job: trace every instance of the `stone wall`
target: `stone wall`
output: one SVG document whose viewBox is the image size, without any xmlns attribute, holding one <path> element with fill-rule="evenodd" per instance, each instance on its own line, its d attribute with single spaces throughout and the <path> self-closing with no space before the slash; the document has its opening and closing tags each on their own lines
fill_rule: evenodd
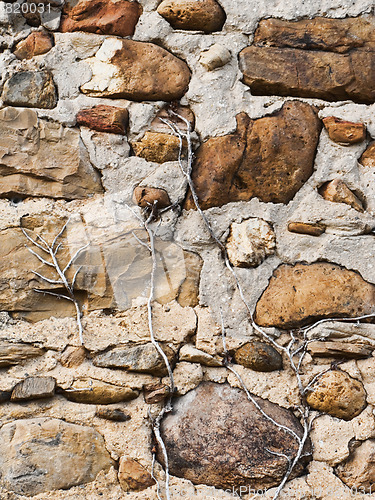
<svg viewBox="0 0 375 500">
<path fill-rule="evenodd" d="M 0 497 L 6 499 L 93 499 L 222 498 L 355 499 L 373 498 L 375 437 L 375 315 L 375 24 L 373 3 L 367 0 L 266 1 L 224 0 L 50 0 L 37 3 L 23 0 L 0 2 L 1 51 L 0 60 Z"/>
</svg>

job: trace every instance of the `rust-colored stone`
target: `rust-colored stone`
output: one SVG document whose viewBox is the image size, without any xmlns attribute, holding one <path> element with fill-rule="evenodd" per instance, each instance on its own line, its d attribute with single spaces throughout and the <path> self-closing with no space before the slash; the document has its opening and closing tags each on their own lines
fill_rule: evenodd
<svg viewBox="0 0 375 500">
<path fill-rule="evenodd" d="M 308 265 L 299 263 L 293 266 L 285 264 L 281 265 L 274 273 L 266 289 L 257 303 L 255 319 L 258 324 L 267 327 L 271 326 L 285 329 L 301 327 L 322 318 L 343 317 L 353 317 L 373 313 L 375 305 L 375 286 L 366 282 L 358 273 L 331 263 L 319 262 Z"/>
<path fill-rule="evenodd" d="M 137 186 L 134 190 L 133 196 L 135 203 L 142 208 L 152 208 L 157 201 L 157 209 L 167 208 L 171 203 L 168 194 L 164 189 L 148 187 Z"/>
<path fill-rule="evenodd" d="M 235 201 L 247 201 L 256 196 L 263 202 L 288 203 L 311 175 L 313 171 L 313 166 L 321 125 L 314 108 L 307 104 L 297 101 L 291 101 L 284 104 L 281 110 L 270 116 L 252 120 L 244 113 L 237 115 L 237 132 L 222 137 L 210 138 L 197 151 L 192 176 L 201 207 L 205 209 Z M 189 194 L 184 208 L 188 209 L 195 208 L 191 195 Z"/>
<path fill-rule="evenodd" d="M 372 141 L 367 148 L 361 156 L 359 160 L 359 163 L 363 165 L 365 167 L 371 168 L 375 168 L 375 141 Z"/>
<path fill-rule="evenodd" d="M 60 31 L 67 32 L 81 31 L 100 34 L 122 36 L 120 37 L 133 36 L 135 27 L 142 12 L 142 9 L 139 3 L 135 1 L 119 0 L 80 0 L 76 1 L 68 0 L 66 3 L 60 25 Z"/>
<path fill-rule="evenodd" d="M 98 131 L 107 132 L 118 134 L 126 135 L 126 129 L 128 125 L 129 116 L 128 109 L 104 105 L 97 105 L 90 109 L 82 110 L 77 114 L 77 124 L 85 126 Z"/>
<path fill-rule="evenodd" d="M 121 486 L 124 491 L 141 491 L 155 484 L 155 482 L 150 473 L 138 462 L 133 459 L 124 456 L 120 458 L 119 465 L 119 470 L 118 475 L 119 481 Z"/>
<path fill-rule="evenodd" d="M 341 179 L 336 179 L 324 184 L 320 187 L 319 192 L 322 197 L 326 200 L 333 202 L 341 203 L 345 203 L 353 208 L 358 211 L 363 212 L 364 210 L 361 200 L 351 191 Z"/>
<path fill-rule="evenodd" d="M 208 33 L 221 30 L 226 20 L 226 15 L 222 7 L 214 0 L 201 0 L 198 2 L 195 0 L 163 0 L 156 11 L 169 22 L 173 28 L 177 29 L 202 31 Z"/>
<path fill-rule="evenodd" d="M 312 236 L 319 236 L 325 232 L 325 228 L 321 224 L 315 223 L 294 222 L 290 222 L 288 225 L 288 231 L 293 232 L 293 233 L 304 234 Z"/>
<path fill-rule="evenodd" d="M 326 129 L 331 140 L 342 145 L 349 145 L 361 142 L 365 139 L 366 135 L 366 127 L 361 123 L 356 123 L 348 121 L 343 120 L 334 116 L 330 116 L 323 119 L 323 122 Z"/>
<path fill-rule="evenodd" d="M 32 33 L 25 39 L 19 42 L 16 46 L 14 51 L 14 55 L 19 59 L 29 59 L 35 56 L 47 53 L 54 45 L 53 39 L 51 35 L 45 32 L 38 31 Z"/>
<path fill-rule="evenodd" d="M 225 489 L 247 485 L 257 489 L 275 486 L 279 484 L 287 469 L 287 462 L 284 457 L 269 453 L 267 449 L 290 456 L 296 456 L 298 442 L 289 434 L 281 431 L 258 411 L 253 403 L 249 401 L 244 391 L 232 387 L 228 385 L 203 382 L 195 389 L 175 401 L 173 413 L 168 414 L 161 423 L 161 435 L 166 446 L 171 474 L 191 481 L 195 484 L 205 484 Z M 280 424 L 285 426 L 302 436 L 302 427 L 292 412 L 266 400 L 253 396 L 266 414 Z M 293 477 L 300 475 L 304 467 L 299 463 L 293 471 Z M 158 460 L 163 463 L 163 455 L 159 447 Z M 311 446 L 307 440 L 306 451 Z"/>
<path fill-rule="evenodd" d="M 179 138 L 174 135 L 156 132 L 151 132 L 147 131 L 141 141 L 133 142 L 132 146 L 136 156 L 144 158 L 149 161 L 154 162 L 161 163 L 178 160 L 180 145 Z"/>
</svg>

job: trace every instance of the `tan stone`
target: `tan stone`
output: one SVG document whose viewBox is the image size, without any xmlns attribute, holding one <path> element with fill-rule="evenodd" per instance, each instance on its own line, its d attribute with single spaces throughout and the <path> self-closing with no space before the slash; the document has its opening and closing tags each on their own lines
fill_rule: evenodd
<svg viewBox="0 0 375 500">
<path fill-rule="evenodd" d="M 102 191 L 99 175 L 91 165 L 86 151 L 80 138 L 79 130 L 62 126 L 61 124 L 38 118 L 37 114 L 34 110 L 9 108 L 0 109 L 0 174 L 2 180 L 0 190 L 0 196 L 41 196 L 70 199 L 83 198 Z"/>
<path fill-rule="evenodd" d="M 163 0 L 156 11 L 162 16 L 176 29 L 204 31 L 206 33 L 221 30 L 226 18 L 225 12 L 219 4 L 214 0 L 202 0 L 198 2 L 193 0 Z"/>
<path fill-rule="evenodd" d="M 201 364 L 182 361 L 177 363 L 173 371 L 173 377 L 176 389 L 176 394 L 181 396 L 194 389 L 202 382 L 203 378 L 203 372 Z M 164 383 L 169 383 L 169 379 L 170 378 L 166 377 L 163 379 Z"/>
<path fill-rule="evenodd" d="M 155 117 L 152 121 L 150 127 L 150 131 L 155 132 L 171 135 L 171 130 L 169 126 L 160 119 L 171 121 L 182 130 L 186 130 L 186 124 L 179 116 L 185 119 L 188 123 L 190 127 L 190 130 L 194 130 L 195 126 L 195 118 L 194 114 L 189 107 L 180 105 L 180 104 L 175 102 L 171 103 L 168 103 L 157 113 Z"/>
<path fill-rule="evenodd" d="M 295 222 L 292 222 L 288 223 L 288 231 L 300 234 L 304 234 L 312 236 L 319 236 L 325 232 L 325 227 L 320 224 L 314 223 Z"/>
<path fill-rule="evenodd" d="M 237 115 L 237 129 L 235 133 L 220 137 L 210 138 L 198 148 L 192 173 L 192 177 L 201 207 L 205 209 L 235 201 L 247 201 L 256 196 L 263 202 L 288 203 L 313 172 L 314 158 L 319 136 L 321 125 L 314 108 L 304 102 L 288 101 L 281 110 L 270 116 L 252 120 L 244 113 Z M 186 209 L 196 208 L 190 193 L 185 204 Z"/>
<path fill-rule="evenodd" d="M 336 179 L 322 185 L 319 190 L 319 194 L 325 199 L 332 202 L 343 203 L 347 204 L 356 210 L 361 212 L 365 212 L 361 201 L 346 185 L 341 179 Z"/>
<path fill-rule="evenodd" d="M 95 56 L 85 60 L 91 67 L 93 76 L 91 80 L 80 87 L 82 92 L 92 97 L 115 97 L 138 101 L 151 100 L 173 101 L 181 98 L 187 90 L 190 78 L 190 71 L 187 64 L 156 44 L 123 39 L 107 38 Z"/>
<path fill-rule="evenodd" d="M 82 378 L 74 381 L 69 389 L 60 389 L 60 391 L 67 399 L 78 403 L 91 404 L 111 404 L 134 399 L 138 396 L 138 392 L 128 387 L 119 386 L 90 378 Z"/>
<path fill-rule="evenodd" d="M 334 466 L 348 458 L 350 452 L 349 447 L 350 441 L 354 439 L 353 421 L 348 422 L 343 420 L 338 421 L 335 418 L 328 415 L 320 415 L 314 422 L 310 437 L 313 444 L 313 459 L 324 462 Z"/>
<path fill-rule="evenodd" d="M 38 347 L 34 347 L 33 345 L 14 342 L 10 342 L 5 340 L 0 340 L 0 368 L 11 366 L 22 362 L 30 358 L 41 356 L 45 352 L 43 348 Z"/>
<path fill-rule="evenodd" d="M 213 44 L 207 51 L 203 51 L 201 55 L 199 60 L 202 65 L 209 71 L 213 71 L 215 69 L 223 66 L 229 62 L 231 58 L 231 52 L 227 48 L 220 44 Z"/>
<path fill-rule="evenodd" d="M 372 348 L 359 344 L 355 344 L 347 342 L 329 341 L 322 342 L 316 341 L 308 343 L 308 350 L 312 356 L 319 357 L 332 357 L 354 359 L 358 359 L 370 357 L 373 350 Z"/>
<path fill-rule="evenodd" d="M 134 34 L 135 27 L 142 12 L 142 8 L 137 1 L 117 0 L 68 0 L 65 4 L 60 26 L 61 32 L 68 32 L 81 31 L 100 34 L 110 35 L 114 35 L 122 37 L 131 36 Z"/>
<path fill-rule="evenodd" d="M 156 202 L 156 210 L 168 207 L 171 203 L 167 192 L 163 189 L 155 188 L 144 186 L 137 186 L 134 190 L 133 194 L 133 198 L 136 204 L 142 208 L 147 208 L 151 210 Z"/>
<path fill-rule="evenodd" d="M 312 390 L 307 396 L 307 402 L 314 409 L 327 413 L 332 416 L 346 420 L 350 420 L 359 414 L 366 407 L 366 393 L 362 383 L 354 379 L 344 372 L 335 370 L 336 371 L 330 371 L 322 375 L 313 386 Z"/>
<path fill-rule="evenodd" d="M 266 257 L 274 253 L 276 246 L 276 240 L 274 232 L 271 226 L 264 220 L 257 218 L 252 218 L 239 223 L 232 223 L 230 227 L 230 232 L 226 243 L 226 247 L 231 264 L 237 267 L 255 267 L 262 263 Z"/>
<path fill-rule="evenodd" d="M 125 456 L 120 458 L 119 465 L 119 469 L 118 476 L 120 484 L 123 490 L 127 492 L 132 491 L 141 491 L 155 484 L 155 482 L 151 475 L 140 463 L 133 459 Z"/>
<path fill-rule="evenodd" d="M 203 261 L 201 257 L 193 252 L 184 251 L 184 259 L 186 267 L 186 275 L 185 279 L 181 284 L 177 298 L 178 304 L 183 307 L 194 307 L 198 305 L 199 301 L 199 293 L 200 275 L 203 265 Z"/>
<path fill-rule="evenodd" d="M 129 116 L 128 109 L 104 105 L 98 105 L 89 109 L 81 110 L 77 115 L 77 124 L 85 126 L 98 131 L 119 134 L 126 135 L 126 131 L 128 124 Z"/>
<path fill-rule="evenodd" d="M 326 129 L 331 140 L 342 145 L 349 145 L 361 142 L 366 138 L 366 127 L 361 123 L 355 123 L 343 120 L 333 116 L 330 116 L 323 119 L 323 123 Z"/>
<path fill-rule="evenodd" d="M 375 440 L 371 439 L 365 441 L 355 448 L 351 456 L 344 464 L 340 465 L 336 468 L 336 473 L 341 480 L 348 486 L 351 488 L 364 488 L 367 493 L 373 492 L 373 487 L 375 480 Z"/>
<path fill-rule="evenodd" d="M 28 377 L 24 380 L 18 383 L 13 389 L 11 397 L 11 401 L 20 401 L 36 399 L 41 399 L 48 398 L 53 396 L 55 392 L 56 380 L 52 377 Z"/>
<path fill-rule="evenodd" d="M 361 164 L 365 167 L 371 168 L 375 168 L 375 141 L 374 141 L 369 144 L 369 145 L 358 161 Z"/>
<path fill-rule="evenodd" d="M 17 43 L 16 47 L 14 51 L 14 55 L 19 59 L 29 59 L 35 56 L 47 53 L 54 46 L 53 39 L 49 33 L 37 31 L 32 33 L 25 39 Z"/>
<path fill-rule="evenodd" d="M 0 431 L 2 451 L 0 455 L 0 469 L 3 483 L 7 489 L 21 495 L 32 496 L 44 492 L 61 489 L 67 489 L 72 486 L 84 484 L 94 480 L 97 474 L 102 470 L 108 470 L 113 463 L 105 446 L 104 439 L 97 431 L 90 427 L 67 423 L 61 420 L 48 418 L 33 418 L 20 420 L 5 424 Z"/>
<path fill-rule="evenodd" d="M 222 358 L 218 356 L 213 356 L 205 352 L 200 350 L 189 344 L 184 344 L 181 348 L 179 352 L 179 361 L 187 361 L 193 363 L 199 363 L 206 366 L 222 366 L 223 362 Z"/>
<path fill-rule="evenodd" d="M 64 351 L 61 356 L 60 361 L 61 365 L 68 368 L 73 368 L 79 366 L 83 363 L 86 358 L 87 354 L 86 350 L 83 346 L 79 347 L 72 346 L 68 346 Z"/>
<path fill-rule="evenodd" d="M 366 282 L 357 272 L 351 271 L 334 264 L 320 262 L 307 265 L 299 263 L 293 266 L 285 264 L 281 265 L 273 274 L 268 286 L 257 303 L 256 310 L 256 322 L 262 326 L 272 326 L 284 329 L 295 328 L 308 324 L 321 318 L 338 317 L 354 317 L 372 313 L 375 305 L 375 286 Z"/>
<path fill-rule="evenodd" d="M 148 161 L 161 163 L 178 160 L 180 144 L 179 138 L 173 135 L 156 132 L 146 132 L 143 138 L 139 141 L 131 143 L 136 156 L 144 158 Z"/>
</svg>

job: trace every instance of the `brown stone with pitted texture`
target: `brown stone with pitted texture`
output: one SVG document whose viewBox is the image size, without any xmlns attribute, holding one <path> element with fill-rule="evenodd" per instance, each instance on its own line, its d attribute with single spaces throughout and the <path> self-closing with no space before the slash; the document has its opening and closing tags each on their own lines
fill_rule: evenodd
<svg viewBox="0 0 375 500">
<path fill-rule="evenodd" d="M 144 186 L 137 186 L 134 190 L 133 195 L 134 201 L 142 208 L 152 208 L 156 202 L 157 209 L 167 208 L 171 203 L 167 192 L 163 189 Z"/>
<path fill-rule="evenodd" d="M 375 305 L 375 286 L 365 281 L 359 273 L 341 267 L 335 264 L 323 262 L 318 262 L 309 265 L 298 263 L 294 265 L 283 264 L 275 270 L 266 289 L 257 303 L 255 319 L 260 326 L 270 327 L 271 326 L 283 329 L 296 328 L 306 325 L 322 318 L 343 317 L 354 317 L 373 313 Z"/>
<path fill-rule="evenodd" d="M 344 120 L 338 118 L 333 116 L 330 116 L 323 119 L 323 123 L 326 129 L 331 140 L 342 145 L 349 145 L 361 142 L 365 139 L 366 135 L 366 127 L 361 123 L 356 123 Z"/>
<path fill-rule="evenodd" d="M 77 115 L 77 124 L 85 126 L 98 131 L 126 135 L 126 131 L 129 119 L 128 109 L 104 105 L 97 105 L 90 109 L 80 111 Z"/>
<path fill-rule="evenodd" d="M 130 36 L 134 34 L 135 27 L 142 12 L 142 8 L 137 1 L 117 0 L 77 0 L 68 0 L 65 4 L 60 26 L 60 31 L 67 32 L 81 31 L 107 35 L 114 35 L 123 37 Z"/>
<path fill-rule="evenodd" d="M 202 31 L 208 33 L 221 30 L 226 20 L 226 15 L 222 7 L 214 0 L 163 0 L 156 11 L 169 22 L 173 28 L 177 29 Z"/>
<path fill-rule="evenodd" d="M 365 167 L 371 168 L 375 168 L 375 141 L 372 141 L 362 155 L 358 161 L 361 164 Z"/>
<path fill-rule="evenodd" d="M 120 484 L 123 490 L 127 492 L 130 491 L 141 491 L 155 484 L 155 480 L 153 479 L 151 475 L 140 463 L 133 459 L 124 456 L 120 458 L 119 465 L 119 469 L 118 476 Z"/>
<path fill-rule="evenodd" d="M 29 59 L 35 56 L 47 53 L 54 45 L 52 36 L 46 32 L 42 32 L 38 31 L 32 33 L 25 39 L 17 43 L 16 47 L 14 51 L 14 55 L 19 59 Z"/>
<path fill-rule="evenodd" d="M 234 352 L 234 358 L 235 362 L 253 370 L 263 372 L 268 372 L 282 369 L 282 357 L 273 347 L 263 342 L 255 341 L 251 341 L 242 346 Z"/>
<path fill-rule="evenodd" d="M 173 135 L 169 134 L 148 131 L 140 141 L 131 143 L 136 156 L 144 158 L 149 161 L 161 163 L 178 160 L 180 147 L 180 143 L 179 138 Z"/>
<path fill-rule="evenodd" d="M 319 194 L 326 200 L 339 203 L 344 203 L 350 206 L 359 212 L 363 212 L 364 210 L 361 200 L 351 191 L 341 179 L 336 179 L 325 184 L 319 188 Z"/>
<path fill-rule="evenodd" d="M 308 235 L 313 236 L 319 236 L 325 232 L 325 227 L 320 224 L 316 223 L 293 222 L 288 223 L 288 231 L 295 233 Z"/>
<path fill-rule="evenodd" d="M 311 392 L 307 396 L 307 402 L 312 408 L 329 414 L 332 416 L 346 420 L 350 420 L 359 414 L 366 406 L 366 393 L 362 383 L 351 377 L 347 373 L 336 370 L 327 372 L 320 377 L 314 385 Z"/>
<path fill-rule="evenodd" d="M 210 138 L 196 151 L 196 160 L 193 167 L 192 177 L 201 207 L 205 209 L 235 201 L 247 201 L 256 196 L 263 202 L 288 203 L 312 174 L 316 149 L 321 128 L 321 124 L 314 108 L 307 104 L 297 101 L 287 101 L 281 110 L 270 116 L 252 120 L 244 113 L 237 115 L 237 129 L 235 133 L 220 137 Z M 190 193 L 185 204 L 186 209 L 196 208 Z"/>
<path fill-rule="evenodd" d="M 167 450 L 171 475 L 191 480 L 194 484 L 205 484 L 225 489 L 247 485 L 257 489 L 274 487 L 279 484 L 287 469 L 287 460 L 276 453 L 295 456 L 299 445 L 294 437 L 282 431 L 260 413 L 253 403 L 249 401 L 244 391 L 222 384 L 203 382 L 197 388 L 174 401 L 174 411 L 166 416 L 161 422 L 161 434 Z M 256 401 L 270 418 L 294 431 L 298 436 L 302 436 L 303 430 L 298 420 L 292 412 L 268 401 L 254 396 Z M 303 467 L 300 462 L 293 471 L 293 478 L 302 474 Z M 158 462 L 164 463 L 162 451 L 158 448 Z M 308 439 L 305 451 L 309 450 L 310 444 Z M 267 449 L 272 450 L 275 454 L 268 453 Z"/>
</svg>

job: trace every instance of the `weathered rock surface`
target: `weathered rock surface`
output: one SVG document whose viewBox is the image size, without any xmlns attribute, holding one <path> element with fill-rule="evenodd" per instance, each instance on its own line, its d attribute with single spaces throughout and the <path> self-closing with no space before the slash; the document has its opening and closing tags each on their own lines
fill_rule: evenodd
<svg viewBox="0 0 375 500">
<path fill-rule="evenodd" d="M 347 186 L 342 180 L 338 178 L 322 185 L 319 189 L 319 194 L 325 199 L 332 202 L 344 203 L 350 206 L 356 210 L 364 213 L 363 205 L 361 201 Z"/>
<path fill-rule="evenodd" d="M 145 403 L 150 404 L 155 404 L 165 400 L 170 394 L 170 389 L 168 385 L 158 382 L 154 382 L 156 383 L 146 384 L 143 388 L 143 392 Z"/>
<path fill-rule="evenodd" d="M 127 492 L 132 491 L 141 491 L 155 484 L 155 482 L 151 475 L 140 463 L 133 459 L 124 456 L 120 458 L 119 465 L 119 469 L 118 476 L 120 484 L 123 490 Z"/>
<path fill-rule="evenodd" d="M 255 267 L 262 263 L 268 256 L 274 253 L 276 245 L 276 240 L 274 232 L 271 226 L 264 220 L 256 218 L 251 218 L 239 223 L 232 223 L 230 227 L 230 232 L 227 240 L 226 247 L 229 259 L 232 264 L 237 267 Z"/>
<path fill-rule="evenodd" d="M 64 351 L 61 356 L 60 361 L 61 365 L 68 368 L 74 368 L 81 365 L 86 358 L 87 355 L 86 350 L 83 346 L 79 347 L 72 346 L 68 346 Z"/>
<path fill-rule="evenodd" d="M 359 160 L 360 165 L 361 164 L 365 167 L 374 168 L 375 166 L 375 141 L 374 141 L 370 143 L 370 144 L 363 154 L 361 156 Z"/>
<path fill-rule="evenodd" d="M 165 208 L 171 205 L 171 203 L 167 192 L 163 189 L 155 188 L 144 186 L 137 186 L 134 190 L 133 197 L 136 204 L 142 208 L 147 208 L 152 209 L 155 203 L 157 203 L 156 207 L 159 209 Z"/>
<path fill-rule="evenodd" d="M 292 456 L 297 452 L 296 439 L 281 431 L 262 415 L 248 399 L 243 391 L 222 384 L 202 383 L 199 387 L 174 402 L 174 412 L 165 417 L 161 425 L 161 433 L 167 449 L 171 474 L 191 481 L 195 484 L 213 485 L 217 488 L 230 488 L 234 486 L 249 485 L 253 488 L 268 488 L 278 484 L 286 470 L 285 459 L 268 453 L 266 447 L 277 453 L 282 453 Z M 277 422 L 288 427 L 301 436 L 302 428 L 292 413 L 287 410 L 260 398 L 255 398 L 267 414 Z M 302 468 L 299 464 L 293 473 L 294 477 L 302 473 Z M 162 455 L 159 449 L 158 458 L 163 463 Z"/>
<path fill-rule="evenodd" d="M 156 132 L 146 132 L 143 138 L 139 141 L 131 143 L 136 156 L 144 158 L 148 161 L 162 163 L 169 161 L 174 161 L 178 160 L 180 144 L 178 137 L 168 134 Z"/>
<path fill-rule="evenodd" d="M 189 344 L 184 344 L 186 345 L 182 346 L 179 352 L 179 361 L 187 361 L 193 363 L 199 363 L 206 366 L 223 366 L 223 360 L 218 356 L 213 356 L 205 352 L 200 350 Z"/>
<path fill-rule="evenodd" d="M 69 400 L 79 403 L 90 404 L 110 404 L 117 403 L 134 399 L 138 396 L 138 392 L 128 387 L 120 386 L 89 378 L 82 378 L 75 380 L 69 389 L 61 389 L 62 394 Z"/>
<path fill-rule="evenodd" d="M 243 49 L 240 55 L 240 67 L 243 74 L 243 82 L 250 86 L 253 95 L 278 95 L 321 98 L 329 101 L 350 100 L 361 103 L 372 103 L 375 99 L 375 57 L 374 22 L 371 17 L 354 19 L 323 19 L 319 18 L 294 22 L 280 21 L 273 19 L 262 21 L 255 35 L 255 45 Z M 340 53 L 350 49 L 349 53 Z"/>
<path fill-rule="evenodd" d="M 2 97 L 5 105 L 16 106 L 31 107 L 51 109 L 55 107 L 57 103 L 57 97 L 52 75 L 47 71 L 21 71 L 16 73 L 5 82 Z"/>
<path fill-rule="evenodd" d="M 339 317 L 354 317 L 372 313 L 375 305 L 375 286 L 366 282 L 357 272 L 351 271 L 334 264 L 320 262 L 306 265 L 297 262 L 295 266 L 283 264 L 275 271 L 266 289 L 259 300 L 256 307 L 256 322 L 262 326 L 273 326 L 285 329 L 299 327 L 322 318 Z"/>
<path fill-rule="evenodd" d="M 98 131 L 126 135 L 126 131 L 129 119 L 128 109 L 104 105 L 97 105 L 90 109 L 80 111 L 77 115 L 77 124 L 85 126 Z"/>
<path fill-rule="evenodd" d="M 180 99 L 186 91 L 190 81 L 190 71 L 186 63 L 166 50 L 152 43 L 107 38 L 95 56 L 85 60 L 91 67 L 93 78 L 81 87 L 82 92 L 93 97 L 102 97 L 123 98 L 137 101 L 150 100 L 156 100 L 171 101 Z"/>
<path fill-rule="evenodd" d="M 231 58 L 231 52 L 227 48 L 220 44 L 214 44 L 207 50 L 202 52 L 199 60 L 202 65 L 209 71 L 213 71 L 215 69 L 223 66 L 229 62 Z"/>
<path fill-rule="evenodd" d="M 0 368 L 6 367 L 18 364 L 27 359 L 35 357 L 40 356 L 45 352 L 44 349 L 29 344 L 17 343 L 10 342 L 5 340 L 0 340 Z"/>
<path fill-rule="evenodd" d="M 361 123 L 354 123 L 349 121 L 343 120 L 333 116 L 330 116 L 323 119 L 323 123 L 326 129 L 331 140 L 335 142 L 345 146 L 361 142 L 366 138 L 366 127 Z"/>
<path fill-rule="evenodd" d="M 33 110 L 8 107 L 0 110 L 0 173 L 2 181 L 0 188 L 0 197 L 17 196 L 42 196 L 67 199 L 82 198 L 102 191 L 99 175 L 90 164 L 87 152 L 84 147 L 77 129 L 64 127 L 60 124 L 42 119 L 38 119 L 37 113 Z"/>
<path fill-rule="evenodd" d="M 351 377 L 345 372 L 334 370 L 336 371 L 330 371 L 322 375 L 313 386 L 312 391 L 307 396 L 307 402 L 312 408 L 327 413 L 332 416 L 346 420 L 350 420 L 360 414 L 366 405 L 366 392 L 361 382 Z"/>
<path fill-rule="evenodd" d="M 14 51 L 14 55 L 19 59 L 30 59 L 35 56 L 47 53 L 52 48 L 54 44 L 53 39 L 49 33 L 37 31 L 32 33 L 25 39 L 17 43 L 16 47 Z"/>
<path fill-rule="evenodd" d="M 251 341 L 237 349 L 234 354 L 234 361 L 239 364 L 256 371 L 267 372 L 282 369 L 282 357 L 272 346 L 258 341 Z"/>
<path fill-rule="evenodd" d="M 51 377 L 45 377 L 42 376 L 38 377 L 29 377 L 22 381 L 17 384 L 13 389 L 11 397 L 11 401 L 18 401 L 27 400 L 48 398 L 53 396 L 55 392 L 56 382 L 55 378 Z"/>
<path fill-rule="evenodd" d="M 313 223 L 295 222 L 290 222 L 288 225 L 288 231 L 300 234 L 304 234 L 312 236 L 319 236 L 325 232 L 325 227 L 320 224 Z"/>
<path fill-rule="evenodd" d="M 311 175 L 313 171 L 314 158 L 319 136 L 321 124 L 313 107 L 305 103 L 290 100 L 274 115 L 252 120 L 244 113 L 237 115 L 237 132 L 221 137 L 211 138 L 198 148 L 193 168 L 192 177 L 202 209 L 206 209 L 215 206 L 220 206 L 233 201 L 249 200 L 256 196 L 263 202 L 288 203 Z M 184 208 L 190 209 L 195 207 L 191 196 L 189 194 Z"/>
<path fill-rule="evenodd" d="M 3 485 L 9 490 L 21 495 L 33 496 L 43 492 L 59 489 L 65 489 L 93 481 L 98 473 L 102 470 L 106 471 L 111 467 L 112 461 L 106 449 L 103 438 L 97 431 L 90 427 L 71 424 L 57 419 L 35 418 L 20 420 L 5 424 L 0 431 L 0 468 Z"/>
<path fill-rule="evenodd" d="M 133 36 L 135 27 L 142 12 L 142 8 L 137 1 L 119 0 L 77 0 L 68 0 L 65 4 L 60 26 L 60 31 L 67 32 L 81 31 L 107 35 L 113 35 L 122 37 Z"/>
<path fill-rule="evenodd" d="M 98 407 L 95 414 L 96 417 L 112 421 L 119 422 L 123 422 L 131 420 L 131 416 L 123 411 L 123 410 L 119 408 L 107 407 Z"/>
<path fill-rule="evenodd" d="M 360 359 L 369 357 L 372 353 L 373 349 L 370 347 L 360 344 L 355 344 L 347 342 L 331 341 L 319 342 L 321 341 L 316 341 L 308 343 L 308 350 L 312 356 L 319 357 L 330 357 L 354 359 Z"/>
<path fill-rule="evenodd" d="M 375 439 L 370 439 L 365 441 L 358 446 L 354 448 L 352 454 L 346 462 L 337 466 L 336 471 L 337 476 L 350 488 L 356 488 L 365 489 L 367 494 L 373 492 L 373 490 L 375 479 Z"/>
<path fill-rule="evenodd" d="M 95 366 L 110 368 L 119 368 L 140 373 L 148 373 L 160 376 L 167 375 L 167 370 L 163 359 L 155 348 L 152 343 L 135 346 L 122 346 L 113 348 L 103 353 L 97 355 L 92 359 Z M 170 364 L 174 366 L 175 356 L 175 352 L 168 345 L 161 345 L 162 348 L 168 359 Z"/>
<path fill-rule="evenodd" d="M 221 30 L 224 24 L 226 17 L 224 10 L 215 0 L 202 0 L 198 2 L 193 0 L 163 0 L 156 11 L 167 20 L 175 29 L 192 30 L 202 31 L 208 33 Z"/>
</svg>

